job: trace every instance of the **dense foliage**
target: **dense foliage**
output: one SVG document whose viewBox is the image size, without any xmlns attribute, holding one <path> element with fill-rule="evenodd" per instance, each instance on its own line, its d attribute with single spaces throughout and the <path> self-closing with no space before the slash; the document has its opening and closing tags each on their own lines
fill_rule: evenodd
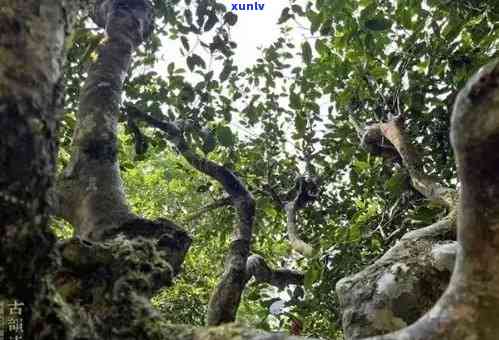
<svg viewBox="0 0 499 340">
<path fill-rule="evenodd" d="M 448 141 L 449 115 L 457 91 L 477 68 L 499 54 L 499 4 L 495 1 L 426 1 L 322 0 L 306 3 L 293 1 L 283 11 L 275 29 L 281 29 L 281 37 L 265 49 L 252 67 L 240 70 L 234 57 L 238 42 L 231 41 L 230 29 L 237 24 L 237 16 L 215 0 L 157 1 L 156 5 L 156 27 L 153 36 L 135 57 L 125 88 L 124 105 L 132 104 L 158 118 L 191 120 L 196 126 L 189 137 L 193 147 L 237 172 L 257 199 L 257 216 L 253 252 L 263 256 L 276 266 L 301 269 L 306 272 L 305 287 L 293 287 L 281 292 L 273 288 L 252 284 L 247 287 L 238 317 L 241 322 L 264 329 L 289 330 L 299 323 L 303 325 L 302 334 L 334 338 L 340 331 L 340 316 L 333 287 L 340 278 L 356 272 L 385 252 L 405 231 L 427 225 L 442 215 L 441 209 L 432 206 L 411 188 L 407 171 L 369 155 L 359 147 L 359 132 L 364 126 L 404 112 L 409 115 L 408 126 L 414 142 L 422 146 L 428 172 L 452 186 L 456 186 L 454 163 Z M 223 261 L 235 217 L 231 207 L 225 204 L 209 209 L 204 208 L 225 198 L 221 187 L 188 165 L 157 131 L 133 121 L 123 113 L 120 140 L 120 164 L 129 199 L 135 211 L 149 218 L 163 217 L 176 221 L 190 232 L 194 241 L 177 282 L 153 299 L 155 304 L 171 323 L 203 324 L 208 298 L 223 269 Z M 96 45 L 105 37 L 83 16 L 74 35 L 66 72 L 66 110 L 61 129 L 60 168 L 68 161 L 79 92 L 89 61 L 94 60 Z M 316 249 L 314 257 L 306 258 L 291 251 L 286 236 L 286 215 L 271 193 L 283 193 L 292 187 L 296 177 L 303 174 L 318 176 L 322 185 L 319 200 L 299 213 L 300 234 Z M 184 58 L 182 64 L 172 62 L 171 50 L 179 50 Z M 293 34 L 296 30 L 304 35 L 298 43 Z"/>
</svg>

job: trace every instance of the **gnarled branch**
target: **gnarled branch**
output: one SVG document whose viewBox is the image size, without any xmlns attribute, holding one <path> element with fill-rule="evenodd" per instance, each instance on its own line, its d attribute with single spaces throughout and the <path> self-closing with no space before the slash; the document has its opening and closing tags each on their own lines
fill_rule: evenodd
<svg viewBox="0 0 499 340">
<path fill-rule="evenodd" d="M 343 331 L 346 339 L 356 339 L 362 337 L 376 335 L 400 329 L 415 321 L 429 309 L 443 292 L 449 280 L 454 263 L 455 253 L 455 237 L 455 216 L 452 214 L 446 218 L 428 227 L 405 234 L 398 243 L 374 263 L 356 274 L 342 279 L 336 284 L 336 292 L 339 298 L 343 316 Z"/>
<path fill-rule="evenodd" d="M 127 114 L 134 118 L 138 118 L 163 131 L 167 139 L 172 142 L 183 156 L 194 168 L 218 181 L 229 195 L 233 205 L 237 211 L 239 222 L 235 227 L 225 264 L 225 271 L 209 302 L 207 320 L 208 325 L 216 325 L 234 321 L 243 291 L 247 282 L 246 266 L 249 255 L 255 209 L 255 203 L 251 194 L 237 176 L 230 170 L 212 161 L 197 155 L 190 147 L 184 137 L 182 129 L 176 123 L 160 121 L 144 113 L 132 106 L 126 106 Z"/>
<path fill-rule="evenodd" d="M 225 272 L 210 299 L 207 318 L 208 325 L 217 325 L 235 320 L 242 293 L 248 281 L 254 276 L 257 282 L 266 283 L 281 288 L 291 284 L 303 285 L 304 274 L 297 271 L 282 269 L 272 270 L 261 256 L 255 255 L 249 256 L 255 205 L 252 196 L 240 179 L 231 171 L 207 159 L 200 157 L 192 150 L 183 136 L 183 132 L 179 123 L 160 121 L 142 112 L 133 106 L 127 105 L 126 110 L 129 117 L 142 120 L 164 132 L 167 139 L 171 141 L 183 156 L 193 167 L 218 181 L 229 195 L 230 201 L 222 200 L 216 204 L 224 205 L 230 202 L 238 211 L 239 223 L 235 228 L 233 237 L 225 263 Z M 316 193 L 316 186 L 314 182 L 300 178 L 297 183 L 296 193 L 292 202 L 292 212 L 293 216 L 297 210 L 302 208 L 305 204 L 314 198 Z"/>
<path fill-rule="evenodd" d="M 120 0 L 97 0 L 93 14 L 94 21 L 106 31 L 107 38 L 98 48 L 98 60 L 90 66 L 87 78 L 81 92 L 77 121 L 72 142 L 71 160 L 58 180 L 57 187 L 58 205 L 57 214 L 72 223 L 75 227 L 79 236 L 95 240 L 103 240 L 103 235 L 137 218 L 131 211 L 124 193 L 117 156 L 117 132 L 118 116 L 124 79 L 130 66 L 134 50 L 146 39 L 152 28 L 153 22 L 152 4 L 146 0 L 129 2 Z"/>
<path fill-rule="evenodd" d="M 303 285 L 304 279 L 304 275 L 302 272 L 286 269 L 271 269 L 265 261 L 264 258 L 258 255 L 252 255 L 248 258 L 247 267 L 248 281 L 252 275 L 257 283 L 266 283 L 281 289 L 289 285 Z"/>
<path fill-rule="evenodd" d="M 404 116 L 398 116 L 384 123 L 374 124 L 366 127 L 362 142 L 363 147 L 369 152 L 382 157 L 392 160 L 398 155 L 401 159 L 403 164 L 407 169 L 409 173 L 413 187 L 429 200 L 435 203 L 446 207 L 450 209 L 454 207 L 457 195 L 454 190 L 442 185 L 434 178 L 426 174 L 423 167 L 424 165 L 419 151 L 416 147 L 410 140 L 404 128 Z"/>
<path fill-rule="evenodd" d="M 296 182 L 294 196 L 291 200 L 284 203 L 284 207 L 287 217 L 287 227 L 288 235 L 292 249 L 293 249 L 306 256 L 311 256 L 313 253 L 313 247 L 301 239 L 298 234 L 296 223 L 296 217 L 297 211 L 303 208 L 308 203 L 314 200 L 318 197 L 318 189 L 317 180 L 314 178 L 299 177 Z"/>
</svg>

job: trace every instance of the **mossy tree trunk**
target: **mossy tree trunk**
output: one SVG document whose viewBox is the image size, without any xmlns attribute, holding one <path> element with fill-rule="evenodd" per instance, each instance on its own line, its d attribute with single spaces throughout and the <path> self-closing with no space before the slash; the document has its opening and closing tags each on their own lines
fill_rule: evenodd
<svg viewBox="0 0 499 340">
<path fill-rule="evenodd" d="M 47 226 L 49 206 L 49 189 L 53 183 L 56 154 L 56 127 L 58 115 L 61 111 L 63 98 L 62 75 L 65 58 L 65 41 L 70 32 L 79 2 L 47 0 L 11 1 L 1 0 L 0 5 L 0 201 L 0 302 L 3 306 L 17 302 L 30 307 L 23 309 L 23 322 L 26 329 L 24 336 L 31 339 L 36 329 L 38 339 L 49 332 L 54 339 L 65 336 L 66 327 L 60 313 L 61 307 L 53 298 L 55 293 L 47 278 L 52 266 L 49 256 L 55 241 Z M 54 321 L 46 325 L 47 319 Z"/>
</svg>

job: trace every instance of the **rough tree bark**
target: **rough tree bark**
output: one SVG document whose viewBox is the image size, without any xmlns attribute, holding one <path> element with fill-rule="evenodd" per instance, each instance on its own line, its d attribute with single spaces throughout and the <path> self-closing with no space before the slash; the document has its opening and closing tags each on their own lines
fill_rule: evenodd
<svg viewBox="0 0 499 340">
<path fill-rule="evenodd" d="M 352 339 L 381 334 L 400 329 L 415 321 L 433 306 L 448 284 L 454 262 L 456 248 L 455 237 L 455 218 L 450 217 L 425 228 L 411 232 L 403 236 L 400 241 L 377 261 L 360 272 L 350 277 L 345 278 L 339 281 L 336 288 L 342 310 L 344 335 L 348 339 Z"/>
<path fill-rule="evenodd" d="M 56 152 L 56 118 L 62 107 L 62 72 L 65 59 L 65 40 L 71 30 L 79 2 L 46 0 L 30 1 L 9 1 L 1 0 L 0 6 L 0 208 L 0 306 L 17 302 L 33 308 L 22 310 L 26 329 L 24 336 L 33 338 L 32 329 L 37 328 L 52 332 L 55 336 L 64 333 L 64 321 L 60 304 L 56 302 L 53 286 L 45 280 L 51 269 L 49 255 L 55 240 L 48 228 L 47 223 L 49 202 L 48 191 L 53 181 Z M 52 316 L 53 322 L 49 325 L 44 326 L 44 319 Z"/>
<path fill-rule="evenodd" d="M 393 333 L 372 338 L 377 340 L 400 339 L 496 339 L 499 329 L 497 322 L 499 295 L 496 288 L 499 279 L 497 223 L 499 216 L 498 196 L 499 192 L 499 179 L 497 171 L 499 160 L 496 151 L 499 139 L 499 61 L 485 66 L 469 81 L 456 100 L 451 121 L 451 140 L 456 159 L 461 188 L 457 212 L 458 241 L 456 246 L 448 243 L 443 248 L 437 249 L 432 246 L 433 261 L 428 261 L 425 272 L 430 272 L 439 266 L 452 263 L 452 253 L 454 248 L 457 254 L 450 282 L 443 295 L 430 310 L 410 326 Z M 372 319 L 380 320 L 387 314 L 377 313 L 396 297 L 405 304 L 404 275 L 395 276 L 382 265 L 388 260 L 409 273 L 414 273 L 414 267 L 407 266 L 397 248 L 404 248 L 404 239 L 373 266 L 382 266 L 381 270 L 372 275 L 373 267 L 338 283 L 337 290 L 347 308 L 344 318 L 347 335 L 353 338 L 364 335 L 358 325 L 364 321 L 370 333 L 380 334 L 386 326 L 377 328 Z M 405 325 L 405 320 L 393 316 L 396 309 L 393 305 L 389 313 L 391 327 L 398 328 Z M 376 304 L 377 293 L 371 293 L 380 287 L 392 297 Z M 368 301 L 355 305 L 349 295 L 355 293 L 363 295 Z M 367 287 L 354 290 L 359 279 L 375 278 Z M 424 229 L 416 232 L 418 243 L 427 233 Z M 374 317 L 370 320 L 365 310 L 369 307 L 374 308 Z M 421 190 L 430 196 L 438 191 L 426 190 L 427 185 Z M 451 221 L 441 221 L 441 225 L 452 225 Z M 357 324 L 351 328 L 347 328 L 352 324 Z"/>
<path fill-rule="evenodd" d="M 103 244 L 94 244 L 77 238 L 63 243 L 54 248 L 55 239 L 47 225 L 50 202 L 49 193 L 53 180 L 56 154 L 56 113 L 60 113 L 63 95 L 61 78 L 65 52 L 65 41 L 70 31 L 79 6 L 95 6 L 97 22 L 111 29 L 107 42 L 109 49 L 101 49 L 101 57 L 94 68 L 97 74 L 90 74 L 83 97 L 82 112 L 87 120 L 101 119 L 112 128 L 114 122 L 105 115 L 112 110 L 106 105 L 99 112 L 95 105 L 103 91 L 96 91 L 94 86 L 110 88 L 117 72 L 121 78 L 126 58 L 142 37 L 146 19 L 151 21 L 150 6 L 147 1 L 60 1 L 0 1 L 0 111 L 0 157 L 1 161 L 0 178 L 0 303 L 3 308 L 15 302 L 23 304 L 24 335 L 29 339 L 57 339 L 136 338 L 138 334 L 145 334 L 148 338 L 164 336 L 163 330 L 154 323 L 159 319 L 153 312 L 147 299 L 154 291 L 168 283 L 179 268 L 191 240 L 185 233 L 167 221 L 148 222 L 138 219 L 122 221 L 120 235 Z M 83 133 L 76 138 L 85 145 L 79 151 L 107 161 L 112 155 L 115 144 L 103 145 L 92 143 Z M 96 142 L 106 142 L 114 138 L 101 129 Z M 113 60 L 112 51 L 119 48 L 126 55 L 124 59 Z M 114 83 L 111 92 L 120 90 L 120 83 Z M 93 206 L 86 201 L 81 210 Z M 110 236 L 102 232 L 98 236 Z"/>
<path fill-rule="evenodd" d="M 98 1 L 93 12 L 93 20 L 106 31 L 107 39 L 98 47 L 98 60 L 90 66 L 87 78 L 81 92 L 79 109 L 77 115 L 77 122 L 72 142 L 71 160 L 58 181 L 59 214 L 73 224 L 79 236 L 89 239 L 100 240 L 117 233 L 116 229 L 131 223 L 138 218 L 130 210 L 124 194 L 117 156 L 117 124 L 123 83 L 130 65 L 134 49 L 143 42 L 152 30 L 153 20 L 153 6 L 147 1 Z"/>
<path fill-rule="evenodd" d="M 97 25 L 106 30 L 106 39 L 99 48 L 97 60 L 91 66 L 81 94 L 76 127 L 72 143 L 72 157 L 70 163 L 59 179 L 57 188 L 58 204 L 56 211 L 76 227 L 77 238 L 61 243 L 58 248 L 62 256 L 62 265 L 53 277 L 63 299 L 81 310 L 72 317 L 81 319 L 80 326 L 73 329 L 73 335 L 85 334 L 89 336 L 109 339 L 120 338 L 133 338 L 142 333 L 150 337 L 159 337 L 162 331 L 154 326 L 159 319 L 147 300 L 159 289 L 170 284 L 173 277 L 178 273 L 191 241 L 188 235 L 172 222 L 163 219 L 151 221 L 140 218 L 131 212 L 124 195 L 117 156 L 117 124 L 123 83 L 131 61 L 133 50 L 144 41 L 152 30 L 153 20 L 153 9 L 149 0 L 98 0 L 94 6 L 92 16 Z"/>
<path fill-rule="evenodd" d="M 452 272 L 457 245 L 456 241 L 455 203 L 457 194 L 452 190 L 442 185 L 434 178 L 425 173 L 420 150 L 411 142 L 404 128 L 405 114 L 392 118 L 387 122 L 368 126 L 362 136 L 362 145 L 365 150 L 390 161 L 400 159 L 408 171 L 414 188 L 428 200 L 451 211 L 446 218 L 428 227 L 405 234 L 398 243 L 376 262 L 355 275 L 343 279 L 338 282 L 336 288 L 343 314 L 343 328 L 346 339 L 377 335 L 400 329 L 412 323 L 431 308 L 446 288 Z"/>
<path fill-rule="evenodd" d="M 59 179 L 57 187 L 58 205 L 56 211 L 75 226 L 78 239 L 63 243 L 60 247 L 65 266 L 59 270 L 55 278 L 58 287 L 68 301 L 76 301 L 90 308 L 104 320 L 108 320 L 108 309 L 115 305 L 117 292 L 121 290 L 129 290 L 146 298 L 162 287 L 170 284 L 172 277 L 179 273 L 185 255 L 191 243 L 189 236 L 172 222 L 164 219 L 149 221 L 133 214 L 128 206 L 121 180 L 117 155 L 117 124 L 123 83 L 131 62 L 133 52 L 148 36 L 153 26 L 153 8 L 148 0 L 127 1 L 123 0 L 98 0 L 94 5 L 92 16 L 97 25 L 106 31 L 106 39 L 98 49 L 98 59 L 89 67 L 88 76 L 82 89 L 76 127 L 72 142 L 72 155 L 70 163 Z M 136 297 L 127 293 L 122 296 L 132 305 Z M 138 314 L 136 309 L 129 312 L 130 316 Z M 105 244 L 88 242 L 106 240 Z M 139 303 L 146 308 L 148 303 Z M 104 327 L 99 332 L 107 332 Z"/>
</svg>

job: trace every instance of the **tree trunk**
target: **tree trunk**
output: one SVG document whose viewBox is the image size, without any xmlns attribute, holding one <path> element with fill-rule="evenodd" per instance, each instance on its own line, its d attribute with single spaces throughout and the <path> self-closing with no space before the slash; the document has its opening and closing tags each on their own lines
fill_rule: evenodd
<svg viewBox="0 0 499 340">
<path fill-rule="evenodd" d="M 111 231 L 137 218 L 130 210 L 124 194 L 117 155 L 117 128 L 123 84 L 131 62 L 132 54 L 137 46 L 143 42 L 152 29 L 153 22 L 152 5 L 147 1 L 101 1 L 97 3 L 94 20 L 98 25 L 106 30 L 107 38 L 98 48 L 98 60 L 92 64 L 88 72 L 88 76 L 81 92 L 79 109 L 77 115 L 77 122 L 72 142 L 72 157 L 58 183 L 59 205 L 59 214 L 74 225 L 79 236 L 89 239 L 102 240 Z"/>
<path fill-rule="evenodd" d="M 34 338 L 33 330 L 38 329 L 42 338 L 44 332 L 51 332 L 52 339 L 64 338 L 63 316 L 60 305 L 55 301 L 53 287 L 45 280 L 50 268 L 49 254 L 55 241 L 47 226 L 49 202 L 48 193 L 53 182 L 56 154 L 56 134 L 57 114 L 61 112 L 63 98 L 62 79 L 66 37 L 70 33 L 77 7 L 77 2 L 49 0 L 27 1 L 11 1 L 1 0 L 0 5 L 0 207 L 0 304 L 4 306 L 15 303 L 24 304 L 22 311 L 22 321 L 27 338 Z M 47 318 L 54 320 L 49 326 L 44 323 Z M 15 335 L 9 331 L 7 336 Z"/>
</svg>

